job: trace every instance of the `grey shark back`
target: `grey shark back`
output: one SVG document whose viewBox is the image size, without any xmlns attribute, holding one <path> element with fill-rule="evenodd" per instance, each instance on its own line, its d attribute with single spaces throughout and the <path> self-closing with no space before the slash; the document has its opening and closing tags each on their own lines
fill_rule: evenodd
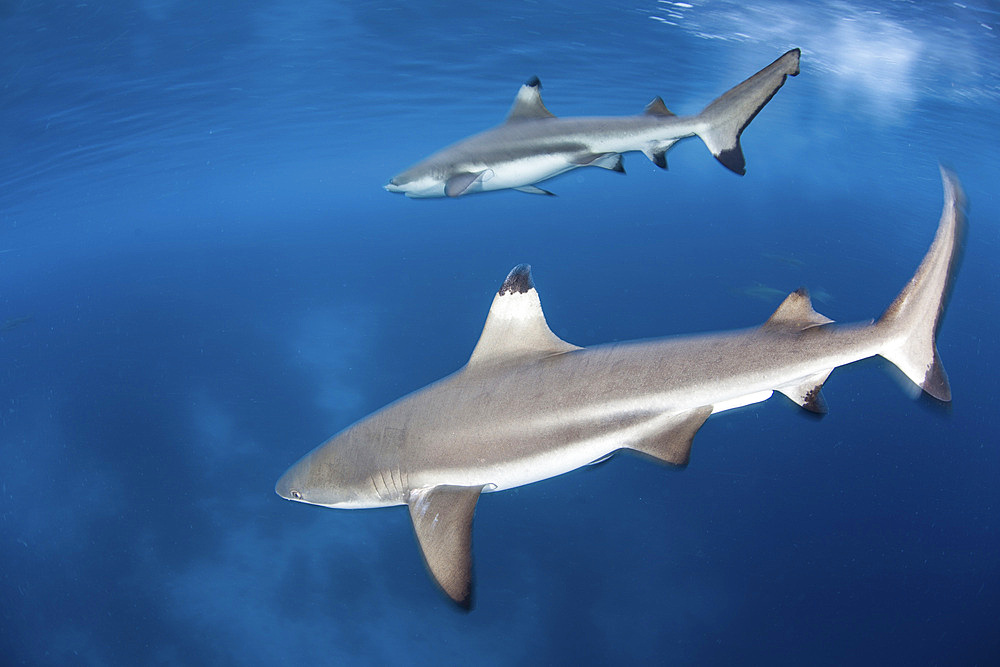
<svg viewBox="0 0 1000 667">
<path fill-rule="evenodd" d="M 740 143 L 742 132 L 785 82 L 786 77 L 798 75 L 800 52 L 796 47 L 715 100 L 697 115 L 681 117 L 670 112 L 658 96 L 639 115 L 622 117 L 556 118 L 542 102 L 540 81 L 535 76 L 521 87 L 502 125 L 458 142 L 439 151 L 392 178 L 384 189 L 414 198 L 455 197 L 486 191 L 512 189 L 534 194 L 552 195 L 537 184 L 564 172 L 584 166 L 593 166 L 624 173 L 622 154 L 631 151 L 642 152 L 659 167 L 667 169 L 666 154 L 679 140 L 698 135 L 721 163 L 736 174 L 745 175 L 745 160 Z"/>
<path fill-rule="evenodd" d="M 482 333 L 467 364 L 456 372 L 402 398 L 354 424 L 305 456 L 280 478 L 274 490 L 285 499 L 331 507 L 354 508 L 407 505 L 421 553 L 434 580 L 451 600 L 465 609 L 472 607 L 472 522 L 479 496 L 547 479 L 604 460 L 623 448 L 676 467 L 688 464 L 695 435 L 710 415 L 765 400 L 778 392 L 810 412 L 827 411 L 821 389 L 834 368 L 879 354 L 892 362 L 928 394 L 946 402 L 952 396 L 936 345 L 936 338 L 961 256 L 965 228 L 964 195 L 955 175 L 942 168 L 945 201 L 935 238 L 914 276 L 878 321 L 841 325 L 816 312 L 804 288 L 790 294 L 762 325 L 741 330 L 580 348 L 557 337 L 548 327 L 528 265 L 514 267 L 494 297 Z"/>
</svg>

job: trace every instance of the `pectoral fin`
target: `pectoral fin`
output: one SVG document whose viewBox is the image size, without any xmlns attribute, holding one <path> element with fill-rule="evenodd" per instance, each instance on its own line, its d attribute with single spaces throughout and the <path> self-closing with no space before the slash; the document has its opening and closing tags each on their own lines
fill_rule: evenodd
<svg viewBox="0 0 1000 667">
<path fill-rule="evenodd" d="M 472 575 L 471 530 L 476 504 L 484 486 L 467 487 L 448 485 L 440 485 L 411 491 L 408 500 L 411 519 L 426 565 L 440 587 L 452 600 L 465 609 L 470 609 L 472 600 Z"/>
<path fill-rule="evenodd" d="M 494 174 L 492 170 L 487 169 L 479 172 L 461 172 L 450 177 L 445 184 L 445 194 L 449 197 L 457 197 L 470 191 L 474 185 L 479 184 L 492 178 Z"/>
</svg>

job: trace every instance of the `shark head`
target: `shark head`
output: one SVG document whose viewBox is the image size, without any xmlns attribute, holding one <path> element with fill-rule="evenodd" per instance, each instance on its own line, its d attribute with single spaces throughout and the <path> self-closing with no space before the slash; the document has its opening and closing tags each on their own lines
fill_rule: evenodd
<svg viewBox="0 0 1000 667">
<path fill-rule="evenodd" d="M 496 174 L 493 169 L 459 164 L 449 168 L 426 166 L 422 163 L 393 178 L 384 188 L 391 192 L 400 192 L 411 198 L 429 198 L 448 197 L 452 198 L 475 192 L 497 189 L 496 182 L 486 185 Z"/>
<path fill-rule="evenodd" d="M 411 198 L 422 198 L 441 197 L 445 196 L 446 179 L 435 175 L 431 170 L 421 168 L 421 164 L 416 166 L 395 176 L 384 186 L 385 190 L 395 193 L 401 193 Z"/>
<path fill-rule="evenodd" d="M 375 507 L 399 503 L 395 491 L 385 483 L 391 476 L 372 454 L 380 449 L 370 436 L 369 430 L 363 422 L 346 430 L 312 451 L 293 465 L 280 477 L 275 486 L 275 492 L 284 499 L 326 507 L 349 508 Z"/>
</svg>

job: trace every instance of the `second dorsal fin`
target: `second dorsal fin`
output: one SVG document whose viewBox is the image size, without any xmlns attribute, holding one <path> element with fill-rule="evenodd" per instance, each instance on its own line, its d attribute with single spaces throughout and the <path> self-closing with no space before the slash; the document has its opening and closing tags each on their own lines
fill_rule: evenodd
<svg viewBox="0 0 1000 667">
<path fill-rule="evenodd" d="M 671 117 L 676 115 L 667 108 L 661 97 L 657 96 L 645 107 L 644 112 L 647 115 Z"/>
<path fill-rule="evenodd" d="M 800 331 L 808 328 L 833 322 L 834 321 L 820 314 L 813 309 L 808 291 L 803 287 L 789 294 L 765 323 L 763 327 L 778 327 L 789 328 Z"/>
<path fill-rule="evenodd" d="M 581 349 L 562 340 L 552 333 L 546 322 L 537 292 L 531 278 L 530 265 L 522 264 L 513 268 L 494 298 L 483 331 L 468 363 L 471 367 L 544 356 Z"/>
</svg>

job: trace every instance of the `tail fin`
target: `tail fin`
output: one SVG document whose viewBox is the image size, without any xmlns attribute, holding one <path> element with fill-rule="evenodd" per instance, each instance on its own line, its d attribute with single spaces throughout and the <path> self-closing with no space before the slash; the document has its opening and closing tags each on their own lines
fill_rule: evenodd
<svg viewBox="0 0 1000 667">
<path fill-rule="evenodd" d="M 784 83 L 788 75 L 795 76 L 799 73 L 800 50 L 796 48 L 789 51 L 753 76 L 728 91 L 707 106 L 698 116 L 704 127 L 698 134 L 715 157 L 730 170 L 740 175 L 745 174 L 745 161 L 739 141 L 741 133 Z"/>
<path fill-rule="evenodd" d="M 944 188 L 944 207 L 934 241 L 912 279 L 878 320 L 876 326 L 884 330 L 889 342 L 879 354 L 895 365 L 914 383 L 936 399 L 943 401 L 951 401 L 950 385 L 936 347 L 936 336 L 960 262 L 964 243 L 966 220 L 965 212 L 966 200 L 960 183 L 954 173 L 942 167 L 941 171 Z"/>
</svg>

